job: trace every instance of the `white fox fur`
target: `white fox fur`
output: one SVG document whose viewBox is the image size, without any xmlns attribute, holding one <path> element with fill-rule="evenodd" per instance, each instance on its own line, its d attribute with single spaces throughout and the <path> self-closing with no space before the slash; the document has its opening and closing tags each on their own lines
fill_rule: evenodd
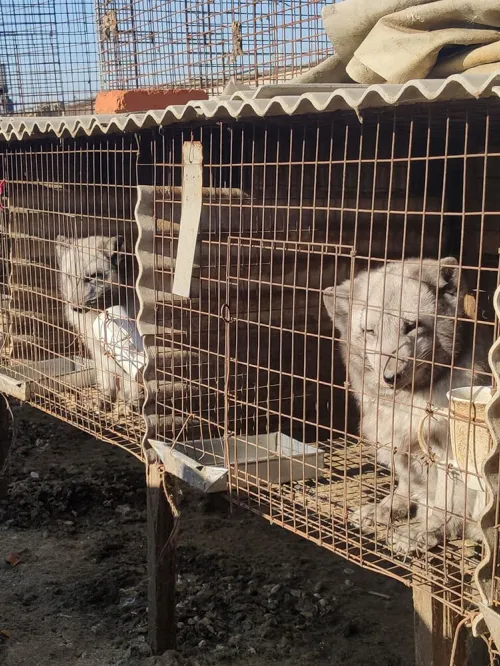
<svg viewBox="0 0 500 666">
<path fill-rule="evenodd" d="M 79 335 L 94 361 L 98 386 L 102 394 L 102 402 L 108 405 L 119 397 L 131 406 L 138 407 L 140 392 L 139 386 L 104 350 L 93 330 L 93 324 L 99 313 L 110 306 L 121 304 L 127 307 L 127 303 L 120 296 L 119 274 L 118 267 L 121 260 L 123 239 L 119 237 L 93 236 L 77 239 L 69 239 L 58 235 L 56 249 L 59 268 L 59 288 L 65 303 L 65 313 L 67 321 Z"/>
<path fill-rule="evenodd" d="M 394 470 L 397 485 L 393 493 L 377 504 L 367 504 L 352 513 L 351 520 L 365 530 L 371 530 L 375 523 L 384 524 L 408 517 L 411 509 L 416 508 L 415 520 L 394 529 L 390 537 L 395 550 L 402 553 L 430 549 L 446 538 L 453 539 L 463 535 L 465 518 L 474 520 L 478 517 L 471 514 L 470 506 L 480 507 L 484 502 L 476 502 L 475 491 L 467 491 L 459 473 L 447 467 L 447 462 L 453 462 L 449 444 L 448 419 L 434 416 L 428 420 L 425 429 L 426 440 L 439 462 L 430 464 L 421 453 L 418 441 L 418 427 L 429 405 L 448 407 L 446 394 L 451 388 L 490 383 L 486 374 L 488 346 L 478 336 L 474 350 L 471 336 L 472 322 L 456 321 L 455 317 L 464 318 L 465 287 L 456 259 L 448 257 L 440 261 L 409 259 L 360 273 L 353 280 L 326 289 L 323 296 L 326 308 L 343 341 L 341 352 L 349 374 L 349 380 L 360 409 L 360 434 L 363 440 L 375 446 L 378 463 Z M 466 537 L 475 538 L 475 527 L 467 520 Z"/>
</svg>

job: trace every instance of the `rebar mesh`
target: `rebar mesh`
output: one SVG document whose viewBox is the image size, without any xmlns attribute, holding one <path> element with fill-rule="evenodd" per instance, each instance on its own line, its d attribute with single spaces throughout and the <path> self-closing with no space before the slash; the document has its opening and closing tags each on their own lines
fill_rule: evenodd
<svg viewBox="0 0 500 666">
<path fill-rule="evenodd" d="M 272 2 L 221 0 L 214 2 L 189 1 L 159 2 L 155 0 L 113 0 L 104 2 L 88 0 L 4 0 L 0 17 L 0 115 L 76 115 L 93 112 L 97 90 L 161 87 L 201 87 L 211 94 L 220 93 L 230 78 L 254 85 L 288 80 L 325 58 L 331 50 L 320 16 L 323 0 Z"/>
<path fill-rule="evenodd" d="M 212 2 L 175 0 L 167 3 L 154 0 L 114 0 L 103 2 L 99 0 L 97 5 L 103 80 L 103 87 L 125 89 L 153 86 L 167 87 L 176 86 L 202 88 L 211 93 L 220 92 L 230 77 L 250 84 L 275 83 L 289 79 L 326 57 L 331 50 L 320 16 L 324 0 L 292 1 L 218 0 Z"/>
</svg>

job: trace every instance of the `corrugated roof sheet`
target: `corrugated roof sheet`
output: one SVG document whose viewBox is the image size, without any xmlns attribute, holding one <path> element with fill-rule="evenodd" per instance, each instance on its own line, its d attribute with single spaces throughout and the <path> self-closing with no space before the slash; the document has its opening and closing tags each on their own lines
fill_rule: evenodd
<svg viewBox="0 0 500 666">
<path fill-rule="evenodd" d="M 367 86 L 359 84 L 293 84 L 265 85 L 252 90 L 246 88 L 229 95 L 223 95 L 204 101 L 194 101 L 182 106 L 171 106 L 165 109 L 133 114 L 68 116 L 62 117 L 0 117 L 0 140 L 10 141 L 47 136 L 65 137 L 88 136 L 136 131 L 147 128 L 197 120 L 218 120 L 308 114 L 350 109 L 359 114 L 365 109 L 389 107 L 399 105 L 500 97 L 500 72 L 489 76 L 471 75 L 456 75 L 444 80 L 415 80 L 401 85 L 385 84 Z"/>
</svg>

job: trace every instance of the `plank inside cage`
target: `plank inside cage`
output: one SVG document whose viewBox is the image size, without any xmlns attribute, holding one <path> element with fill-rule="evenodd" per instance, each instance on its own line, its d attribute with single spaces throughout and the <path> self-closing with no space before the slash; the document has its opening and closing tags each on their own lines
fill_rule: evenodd
<svg viewBox="0 0 500 666">
<path fill-rule="evenodd" d="M 13 397 L 23 400 L 29 400 L 30 396 L 35 392 L 39 394 L 45 390 L 56 392 L 81 389 L 96 384 L 95 370 L 91 359 L 84 359 L 80 357 L 66 358 L 61 357 L 37 362 L 15 362 L 8 368 L 4 368 L 0 374 L 0 384 L 3 392 Z"/>
</svg>

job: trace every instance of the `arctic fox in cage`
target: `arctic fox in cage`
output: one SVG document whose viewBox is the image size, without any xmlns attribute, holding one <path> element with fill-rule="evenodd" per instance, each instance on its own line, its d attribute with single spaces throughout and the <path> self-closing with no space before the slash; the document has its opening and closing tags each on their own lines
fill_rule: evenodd
<svg viewBox="0 0 500 666">
<path fill-rule="evenodd" d="M 59 287 L 65 303 L 65 313 L 67 320 L 79 335 L 94 361 L 98 386 L 102 394 L 101 402 L 103 407 L 114 401 L 119 397 L 131 406 L 137 407 L 140 400 L 140 387 L 105 351 L 94 332 L 94 321 L 105 308 L 120 303 L 119 266 L 123 253 L 123 239 L 118 236 L 94 236 L 77 239 L 69 239 L 62 236 L 57 236 L 56 254 L 60 270 L 59 279 Z"/>
<path fill-rule="evenodd" d="M 452 388 L 488 383 L 485 375 L 475 373 L 487 371 L 488 345 L 477 336 L 474 348 L 470 334 L 473 324 L 466 321 L 464 310 L 465 285 L 456 260 L 444 257 L 441 261 L 408 259 L 403 263 L 390 262 L 381 267 L 358 274 L 353 280 L 325 290 L 323 296 L 326 308 L 343 341 L 341 352 L 348 371 L 350 384 L 360 408 L 360 435 L 363 440 L 376 446 L 377 461 L 394 472 L 397 484 L 394 492 L 376 504 L 365 504 L 351 514 L 351 521 L 365 531 L 373 529 L 374 525 L 407 518 L 416 509 L 415 519 L 394 529 L 389 538 L 396 551 L 403 553 L 433 548 L 446 536 L 451 539 L 463 536 L 465 518 L 469 519 L 465 535 L 475 539 L 474 516 L 468 508 L 475 503 L 466 497 L 468 493 L 459 473 L 438 462 L 430 465 L 419 445 L 418 429 L 429 405 L 448 407 L 446 393 Z M 438 461 L 451 462 L 447 418 L 434 415 L 427 418 L 424 431 L 426 441 Z"/>
</svg>

